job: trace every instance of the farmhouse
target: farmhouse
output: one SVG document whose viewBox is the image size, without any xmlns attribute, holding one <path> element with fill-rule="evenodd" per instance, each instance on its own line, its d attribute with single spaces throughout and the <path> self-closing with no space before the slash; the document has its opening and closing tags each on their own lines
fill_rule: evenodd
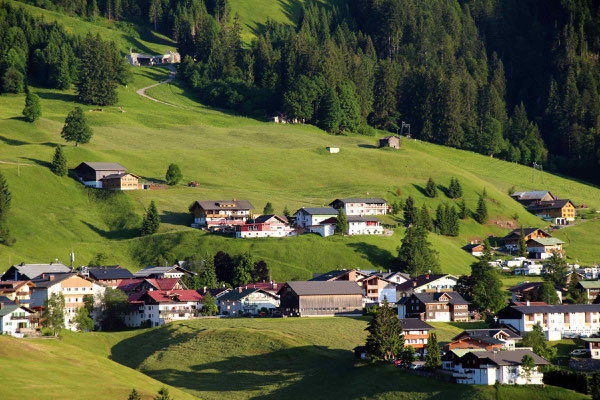
<svg viewBox="0 0 600 400">
<path fill-rule="evenodd" d="M 539 369 L 540 366 L 550 364 L 547 360 L 537 355 L 529 348 L 495 351 L 476 351 L 470 350 L 457 360 L 451 361 L 453 376 L 457 379 L 457 383 L 466 384 L 493 385 L 497 383 L 502 384 L 542 384 L 543 373 Z M 536 367 L 528 375 L 520 365 L 524 355 L 530 356 L 533 360 Z M 442 361 L 447 361 L 453 355 L 445 355 Z"/>
<path fill-rule="evenodd" d="M 427 321 L 443 321 L 466 322 L 469 320 L 468 303 L 461 295 L 453 291 L 448 292 L 436 292 L 414 293 L 411 296 L 402 298 L 396 303 L 398 307 L 398 318 L 417 318 Z"/>
<path fill-rule="evenodd" d="M 358 284 L 362 286 L 364 290 L 364 295 L 367 302 L 370 303 L 381 304 L 386 298 L 389 303 L 395 303 L 397 300 L 396 290 L 397 284 L 393 282 L 376 275 L 371 275 L 369 276 L 358 280 Z"/>
<path fill-rule="evenodd" d="M 375 217 L 369 217 L 352 215 L 347 217 L 348 227 L 346 234 L 351 235 L 383 235 L 383 228 L 379 219 Z"/>
<path fill-rule="evenodd" d="M 524 191 L 522 192 L 516 192 L 511 195 L 512 198 L 518 202 L 526 207 L 535 203 L 543 201 L 552 201 L 558 199 L 548 191 Z"/>
<path fill-rule="evenodd" d="M 464 250 L 470 253 L 475 257 L 479 257 L 483 256 L 483 252 L 485 247 L 484 244 L 480 243 L 471 243 L 463 247 Z"/>
<path fill-rule="evenodd" d="M 534 203 L 527 208 L 527 210 L 537 216 L 548 220 L 560 225 L 565 224 L 565 221 L 575 221 L 576 209 L 574 204 L 569 200 L 553 200 L 551 201 L 542 201 Z"/>
<path fill-rule="evenodd" d="M 527 250 L 530 254 L 530 258 L 539 259 L 547 259 L 551 257 L 554 253 L 561 254 L 563 253 L 563 246 L 564 242 L 559 239 L 550 237 L 552 238 L 541 238 L 531 239 L 527 241 Z"/>
<path fill-rule="evenodd" d="M 520 237 L 520 229 L 515 229 L 506 236 L 504 238 L 504 244 L 507 249 L 513 251 L 518 250 L 518 244 Z M 523 230 L 525 243 L 531 239 L 546 238 L 551 238 L 552 236 L 544 231 L 538 228 L 524 228 Z"/>
<path fill-rule="evenodd" d="M 8 304 L 0 302 L 0 334 L 14 335 L 20 333 L 22 329 L 30 327 L 30 316 L 34 312 L 24 306 Z"/>
<path fill-rule="evenodd" d="M 481 349 L 489 351 L 504 349 L 514 349 L 517 342 L 521 340 L 522 338 L 512 330 L 506 327 L 504 328 L 478 329 L 470 329 L 466 330 L 454 337 L 447 347 L 449 350 L 462 349 Z"/>
<path fill-rule="evenodd" d="M 191 277 L 197 274 L 177 265 L 173 266 L 161 267 L 147 267 L 132 274 L 137 278 L 153 278 L 157 279 L 166 278 L 182 278 L 184 275 L 190 277 Z"/>
<path fill-rule="evenodd" d="M 193 214 L 194 218 L 194 222 L 191 226 L 195 228 L 202 227 L 216 229 L 225 229 L 237 225 L 242 225 L 251 217 L 251 213 L 254 208 L 250 202 L 245 200 L 234 200 L 197 201 L 191 206 L 190 210 Z"/>
<path fill-rule="evenodd" d="M 513 286 L 508 289 L 511 292 L 512 296 L 511 300 L 513 303 L 518 302 L 535 301 L 538 297 L 538 291 L 545 282 L 533 282 L 525 281 Z M 558 298 L 562 304 L 562 290 L 558 287 L 554 287 Z"/>
<path fill-rule="evenodd" d="M 444 291 L 449 291 L 453 290 L 458 280 L 457 277 L 447 274 L 427 274 L 425 275 L 421 275 L 404 282 L 397 287 L 398 292 L 400 297 L 407 297 L 414 293 L 419 293 L 437 291 L 435 292 Z"/>
<path fill-rule="evenodd" d="M 597 281 L 580 281 L 577 286 L 580 292 L 585 293 L 586 298 L 590 303 L 595 301 L 600 293 L 600 281 L 596 280 Z"/>
<path fill-rule="evenodd" d="M 117 175 L 124 174 L 128 169 L 117 163 L 95 162 L 83 162 L 77 166 L 74 170 L 75 173 L 78 178 L 84 185 L 97 188 L 102 188 L 102 178 L 112 175 Z"/>
<path fill-rule="evenodd" d="M 278 294 L 280 297 L 280 307 L 283 313 L 292 316 L 329 316 L 352 315 L 361 315 L 363 304 L 363 289 L 356 282 L 348 281 L 295 281 L 288 282 L 279 290 Z"/>
<path fill-rule="evenodd" d="M 287 237 L 296 235 L 295 229 L 290 226 L 287 218 L 276 215 L 263 215 L 256 218 L 252 222 L 247 222 L 243 225 L 236 226 L 236 238 L 242 238 L 267 237 Z"/>
<path fill-rule="evenodd" d="M 179 63 L 181 58 L 179 53 L 177 52 L 168 51 L 167 54 L 153 55 L 148 55 L 139 53 L 135 53 L 131 52 L 127 56 L 129 63 L 133 66 L 150 66 L 164 64 L 168 64 Z"/>
<path fill-rule="evenodd" d="M 198 315 L 202 307 L 202 297 L 197 291 L 191 290 L 176 290 L 170 291 L 152 290 L 132 294 L 127 301 L 131 304 L 131 309 L 130 314 L 126 315 L 125 322 L 128 326 L 135 327 L 139 327 L 143 325 L 154 327 L 173 321 L 189 319 Z"/>
<path fill-rule="evenodd" d="M 34 286 L 33 282 L 28 280 L 26 281 L 0 281 L 0 298 L 4 297 L 13 302 L 20 304 L 26 305 L 31 303 L 31 291 Z"/>
<path fill-rule="evenodd" d="M 60 263 L 40 264 L 29 264 L 21 263 L 23 264 L 11 266 L 2 276 L 0 280 L 5 281 L 16 281 L 31 280 L 39 277 L 43 274 L 62 273 L 66 273 L 71 272 L 72 269 Z"/>
<path fill-rule="evenodd" d="M 137 190 L 141 188 L 139 182 L 140 176 L 135 175 L 130 173 L 119 173 L 115 174 L 108 175 L 100 179 L 100 185 L 103 189 L 122 190 Z"/>
<path fill-rule="evenodd" d="M 387 202 L 385 199 L 377 198 L 349 198 L 345 199 L 337 199 L 330 203 L 330 205 L 337 210 L 343 208 L 346 215 L 349 216 L 382 215 L 386 215 L 387 211 Z"/>
<path fill-rule="evenodd" d="M 279 297 L 272 293 L 262 289 L 256 288 L 245 288 L 239 287 L 228 292 L 222 295 L 218 298 L 218 303 L 221 314 L 236 316 L 247 315 L 258 315 L 263 309 L 270 312 L 279 306 Z"/>
<path fill-rule="evenodd" d="M 379 148 L 390 147 L 396 149 L 400 149 L 401 143 L 401 137 L 396 135 L 391 135 L 393 136 L 388 136 L 380 138 L 379 141 Z"/>
<path fill-rule="evenodd" d="M 75 273 L 64 273 L 60 274 L 45 274 L 31 281 L 36 285 L 32 288 L 31 299 L 33 300 L 32 307 L 44 307 L 46 300 L 50 298 L 53 294 L 62 294 L 65 299 L 65 328 L 73 330 L 77 328 L 72 321 L 75 316 L 77 309 L 85 306 L 84 297 L 93 297 L 95 306 L 100 306 L 100 298 L 105 292 L 105 286 L 98 284 L 95 280 Z"/>
<path fill-rule="evenodd" d="M 427 342 L 428 341 L 429 331 L 434 329 L 432 326 L 417 318 L 406 318 L 399 320 L 404 332 L 404 345 L 415 349 L 416 353 L 422 355 L 426 352 Z"/>
<path fill-rule="evenodd" d="M 102 285 L 116 289 L 120 285 L 122 281 L 126 280 L 126 281 L 134 279 L 135 277 L 130 271 L 126 269 L 116 268 L 103 268 L 88 268 L 88 276 L 92 278 Z"/>
<path fill-rule="evenodd" d="M 187 288 L 180 278 L 136 278 L 134 279 L 122 280 L 116 288 L 128 294 L 150 290 L 186 290 Z"/>
<path fill-rule="evenodd" d="M 497 313 L 498 321 L 503 324 L 510 325 L 522 334 L 532 330 L 534 325 L 539 324 L 545 333 L 547 340 L 560 340 L 565 335 L 589 336 L 598 332 L 600 325 L 599 319 L 600 313 L 600 304 L 563 304 L 561 305 L 535 305 L 523 306 L 511 305 L 501 310 Z"/>
<path fill-rule="evenodd" d="M 309 208 L 303 207 L 294 214 L 296 219 L 295 220 L 297 225 L 301 227 L 308 228 L 318 225 L 329 218 L 333 218 L 337 217 L 338 213 L 336 209 L 328 207 L 324 208 Z"/>
<path fill-rule="evenodd" d="M 600 338 L 594 337 L 596 338 L 582 338 L 583 341 L 590 354 L 591 359 L 600 359 Z"/>
</svg>

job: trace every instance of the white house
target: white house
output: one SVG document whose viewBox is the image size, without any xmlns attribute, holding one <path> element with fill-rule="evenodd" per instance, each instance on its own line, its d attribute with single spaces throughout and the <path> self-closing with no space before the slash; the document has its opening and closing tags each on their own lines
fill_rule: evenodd
<svg viewBox="0 0 600 400">
<path fill-rule="evenodd" d="M 319 225 L 323 221 L 332 218 L 337 217 L 338 213 L 336 209 L 330 207 L 322 208 L 309 208 L 303 207 L 294 213 L 296 220 L 296 224 L 301 227 L 307 228 L 312 226 Z"/>
<path fill-rule="evenodd" d="M 101 299 L 105 291 L 106 287 L 92 279 L 75 273 L 67 273 L 65 274 L 44 274 L 37 278 L 31 281 L 36 285 L 31 288 L 31 293 L 32 307 L 45 306 L 45 301 L 55 294 L 63 295 L 65 299 L 65 327 L 71 330 L 75 330 L 77 326 L 72 322 L 78 309 L 85 306 L 85 297 L 92 297 L 95 305 L 100 307 Z"/>
<path fill-rule="evenodd" d="M 542 384 L 543 374 L 540 370 L 539 366 L 551 364 L 546 360 L 537 355 L 529 348 L 519 348 L 521 349 L 492 351 L 470 350 L 466 351 L 452 350 L 442 357 L 442 368 L 451 370 L 458 383 L 463 384 L 493 385 L 497 383 L 502 384 L 520 385 L 525 384 Z M 526 354 L 533 359 L 535 366 L 528 374 L 521 366 L 522 359 Z"/>
<path fill-rule="evenodd" d="M 535 239 L 531 239 L 527 241 L 527 251 L 531 254 L 531 258 L 542 259 L 547 259 L 551 257 L 554 253 L 561 254 L 563 253 L 563 244 L 566 243 L 557 238 L 537 238 Z"/>
<path fill-rule="evenodd" d="M 133 275 L 137 278 L 154 278 L 158 279 L 165 278 L 171 278 L 180 279 L 185 275 L 190 277 L 196 274 L 184 268 L 179 265 L 174 266 L 160 267 L 147 267 L 141 270 L 134 272 Z"/>
<path fill-rule="evenodd" d="M 524 264 L 523 263 L 527 261 L 527 258 L 525 257 L 515 257 L 511 260 L 508 260 L 504 262 L 504 265 L 508 267 L 520 267 Z"/>
<path fill-rule="evenodd" d="M 399 297 L 407 297 L 414 293 L 419 293 L 437 291 L 452 291 L 458 281 L 458 277 L 448 274 L 424 274 L 426 275 L 421 275 L 406 281 L 397 286 Z"/>
<path fill-rule="evenodd" d="M 534 325 L 539 324 L 546 335 L 547 340 L 560 340 L 566 335 L 575 335 L 583 337 L 588 337 L 597 333 L 600 327 L 600 304 L 564 304 L 560 305 L 542 305 L 508 306 L 497 313 L 498 321 L 503 324 L 510 325 L 522 333 L 533 330 Z"/>
<path fill-rule="evenodd" d="M 337 199 L 330 203 L 330 206 L 336 209 L 344 208 L 344 211 L 347 216 L 382 215 L 387 215 L 387 202 L 385 199 L 377 198 L 348 198 L 346 199 Z"/>
<path fill-rule="evenodd" d="M 536 264 L 528 262 L 524 262 L 521 267 L 519 267 L 512 270 L 513 274 L 518 275 L 529 275 L 538 276 L 542 274 L 543 270 L 543 266 L 540 264 Z"/>
<path fill-rule="evenodd" d="M 174 290 L 170 291 L 154 290 L 148 290 L 148 291 L 136 293 L 129 297 L 128 301 L 131 305 L 131 310 L 125 319 L 126 325 L 133 327 L 139 327 L 144 324 L 153 327 L 174 321 L 185 320 L 198 316 L 199 312 L 202 308 L 202 297 L 196 290 Z"/>
<path fill-rule="evenodd" d="M 383 235 L 383 228 L 379 219 L 374 217 L 368 217 L 353 215 L 347 217 L 348 226 L 347 235 Z"/>
<path fill-rule="evenodd" d="M 236 238 L 250 238 L 273 237 L 284 237 L 295 236 L 297 232 L 294 228 L 290 226 L 286 217 L 275 215 L 263 215 L 256 218 L 252 222 L 247 222 L 243 225 L 236 226 Z"/>
<path fill-rule="evenodd" d="M 29 309 L 23 306 L 4 303 L 0 303 L 0 334 L 14 335 L 20 333 L 20 329 L 30 327 L 30 316 L 33 312 Z"/>
<path fill-rule="evenodd" d="M 397 292 L 396 290 L 397 284 L 378 275 L 373 274 L 357 280 L 357 283 L 363 287 L 365 291 L 365 302 L 381 304 L 386 299 L 391 305 L 397 301 Z"/>
<path fill-rule="evenodd" d="M 223 295 L 218 298 L 221 313 L 223 314 L 235 316 L 247 314 L 255 315 L 260 313 L 262 309 L 267 309 L 268 313 L 279 306 L 279 297 L 272 293 L 262 289 L 254 288 L 250 288 L 246 289 L 239 287 Z"/>
</svg>

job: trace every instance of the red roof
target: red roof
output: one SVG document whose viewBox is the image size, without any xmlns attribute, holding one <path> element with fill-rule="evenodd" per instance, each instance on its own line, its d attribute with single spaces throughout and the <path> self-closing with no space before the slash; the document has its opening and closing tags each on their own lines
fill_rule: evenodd
<svg viewBox="0 0 600 400">
<path fill-rule="evenodd" d="M 197 291 L 193 290 L 172 290 L 168 291 L 158 290 L 146 292 L 148 296 L 152 298 L 155 302 L 170 302 L 174 300 L 182 302 L 195 301 L 202 301 L 202 296 Z"/>
<path fill-rule="evenodd" d="M 162 279 L 145 279 L 145 280 L 158 290 L 173 290 L 179 280 L 178 278 L 164 278 Z"/>
<path fill-rule="evenodd" d="M 275 292 L 279 290 L 284 284 L 283 283 L 271 282 L 256 282 L 258 283 L 243 285 L 242 288 L 247 289 L 262 289 L 262 290 Z"/>
</svg>

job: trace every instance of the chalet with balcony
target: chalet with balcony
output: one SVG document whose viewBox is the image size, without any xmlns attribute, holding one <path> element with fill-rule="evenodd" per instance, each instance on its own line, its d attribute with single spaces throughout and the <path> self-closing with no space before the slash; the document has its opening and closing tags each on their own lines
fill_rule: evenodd
<svg viewBox="0 0 600 400">
<path fill-rule="evenodd" d="M 218 304 L 221 314 L 234 316 L 251 315 L 257 315 L 264 311 L 269 313 L 279 306 L 279 297 L 271 292 L 257 288 L 245 288 L 239 287 L 228 292 L 222 295 L 218 298 Z"/>
<path fill-rule="evenodd" d="M 120 173 L 108 175 L 100 179 L 100 187 L 104 189 L 119 190 L 135 190 L 142 189 L 142 187 L 139 183 L 140 176 L 130 173 Z"/>
<path fill-rule="evenodd" d="M 593 281 L 580 281 L 577 286 L 579 291 L 585 295 L 588 302 L 593 303 L 597 299 L 600 292 L 600 280 Z M 1 290 L 0 293 L 1 295 Z"/>
<path fill-rule="evenodd" d="M 546 201 L 552 201 L 558 199 L 551 192 L 547 191 L 523 191 L 521 192 L 516 192 L 511 195 L 512 198 L 524 206 L 527 207 L 532 204 L 539 202 Z"/>
<path fill-rule="evenodd" d="M 11 301 L 17 304 L 26 305 L 32 304 L 31 295 L 32 288 L 36 286 L 33 282 L 29 281 L 0 281 L 0 298 L 4 297 Z"/>
<path fill-rule="evenodd" d="M 348 227 L 346 234 L 351 235 L 383 235 L 383 228 L 379 219 L 375 217 L 363 216 L 352 215 L 347 217 Z"/>
<path fill-rule="evenodd" d="M 398 297 L 408 297 L 414 293 L 435 292 L 452 291 L 457 283 L 458 278 L 449 274 L 424 274 L 416 277 L 402 283 L 397 287 Z"/>
<path fill-rule="evenodd" d="M 159 326 L 173 321 L 182 320 L 186 320 L 198 316 L 202 306 L 202 295 L 194 290 L 174 290 L 170 291 L 156 290 L 149 290 L 131 295 L 128 300 L 131 306 L 130 312 L 125 316 L 125 323 L 129 326 L 133 327 L 148 326 L 152 327 Z"/>
<path fill-rule="evenodd" d="M 289 222 L 286 217 L 275 215 L 262 215 L 253 220 L 249 220 L 243 225 L 236 226 L 236 238 L 251 238 L 274 237 L 287 237 L 296 235 L 296 230 L 290 226 Z"/>
<path fill-rule="evenodd" d="M 320 207 L 314 208 L 308 207 L 304 207 L 295 212 L 295 218 L 296 224 L 300 227 L 310 229 L 310 227 L 317 226 L 326 220 L 332 218 L 337 218 L 338 212 L 335 208 L 327 207 Z"/>
<path fill-rule="evenodd" d="M 512 329 L 506 327 L 504 328 L 476 329 L 470 329 L 466 330 L 454 337 L 447 347 L 449 350 L 462 349 L 480 349 L 488 351 L 507 349 L 514 349 L 517 342 L 521 340 L 521 336 L 514 332 Z"/>
<path fill-rule="evenodd" d="M 507 249 L 513 251 L 518 250 L 518 243 L 520 239 L 520 229 L 515 229 L 506 236 L 504 238 L 504 244 Z M 525 243 L 531 239 L 546 238 L 551 238 L 552 236 L 546 232 L 541 229 L 537 228 L 524 228 L 523 230 Z"/>
<path fill-rule="evenodd" d="M 251 218 L 252 211 L 254 208 L 250 202 L 246 200 L 240 200 L 234 199 L 232 200 L 218 200 L 196 201 L 190 208 L 194 218 L 194 222 L 191 227 L 198 228 L 207 228 L 213 230 L 220 230 L 231 229 L 232 227 L 245 224 L 247 220 Z"/>
<path fill-rule="evenodd" d="M 527 207 L 527 210 L 537 216 L 545 219 L 559 225 L 565 224 L 569 221 L 574 221 L 576 216 L 576 207 L 569 199 L 564 200 L 540 201 L 534 203 Z"/>
<path fill-rule="evenodd" d="M 429 336 L 429 331 L 434 329 L 432 326 L 417 318 L 406 318 L 399 320 L 404 332 L 404 345 L 415 349 L 416 353 L 422 355 L 426 352 L 428 338 Z"/>
<path fill-rule="evenodd" d="M 0 334 L 4 334 L 13 336 L 21 333 L 22 328 L 23 330 L 31 327 L 30 317 L 34 312 L 30 309 L 24 306 L 16 304 L 9 304 L 0 302 Z"/>
<path fill-rule="evenodd" d="M 345 199 L 337 199 L 330 203 L 330 206 L 338 210 L 343 207 L 346 216 L 356 216 L 379 215 L 386 215 L 388 206 L 386 199 L 376 198 L 347 198 Z"/>
<path fill-rule="evenodd" d="M 527 241 L 527 250 L 529 253 L 529 257 L 535 259 L 546 259 L 551 258 L 554 253 L 561 255 L 564 253 L 563 249 L 563 245 L 565 242 L 557 238 L 550 238 L 541 238 L 531 239 Z"/>
<path fill-rule="evenodd" d="M 469 320 L 469 312 L 468 307 L 470 303 L 465 300 L 461 295 L 453 291 L 447 292 L 433 292 L 413 293 L 411 296 L 402 298 L 396 303 L 398 307 L 398 318 L 418 318 L 425 321 L 443 321 L 466 322 Z"/>
</svg>

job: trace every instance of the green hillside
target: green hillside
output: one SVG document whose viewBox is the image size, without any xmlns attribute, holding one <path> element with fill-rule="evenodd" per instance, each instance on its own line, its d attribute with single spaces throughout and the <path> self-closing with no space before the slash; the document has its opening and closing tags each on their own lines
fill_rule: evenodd
<svg viewBox="0 0 600 400">
<path fill-rule="evenodd" d="M 31 399 L 47 400 L 54 399 L 126 399 L 130 391 L 135 387 L 145 399 L 150 400 L 164 384 L 136 371 L 110 360 L 104 355 L 100 355 L 60 340 L 22 340 L 0 336 L 0 373 L 3 382 L 0 386 L 0 397 L 4 400 Z M 191 399 L 196 397 L 175 388 L 169 388 L 171 395 L 178 400 Z"/>
<path fill-rule="evenodd" d="M 204 399 L 284 398 L 289 399 L 353 398 L 420 399 L 438 398 L 485 399 L 543 398 L 548 399 L 578 399 L 587 397 L 558 388 L 481 387 L 447 384 L 409 374 L 391 365 L 373 365 L 356 362 L 351 348 L 364 343 L 367 318 L 308 318 L 303 319 L 234 319 L 186 321 L 148 330 L 142 330 L 133 335 L 129 332 L 115 333 L 69 334 L 64 340 L 74 345 L 89 348 L 98 355 L 104 355 L 109 348 L 113 360 Z M 442 343 L 464 329 L 464 324 L 437 323 L 436 328 Z"/>
</svg>

